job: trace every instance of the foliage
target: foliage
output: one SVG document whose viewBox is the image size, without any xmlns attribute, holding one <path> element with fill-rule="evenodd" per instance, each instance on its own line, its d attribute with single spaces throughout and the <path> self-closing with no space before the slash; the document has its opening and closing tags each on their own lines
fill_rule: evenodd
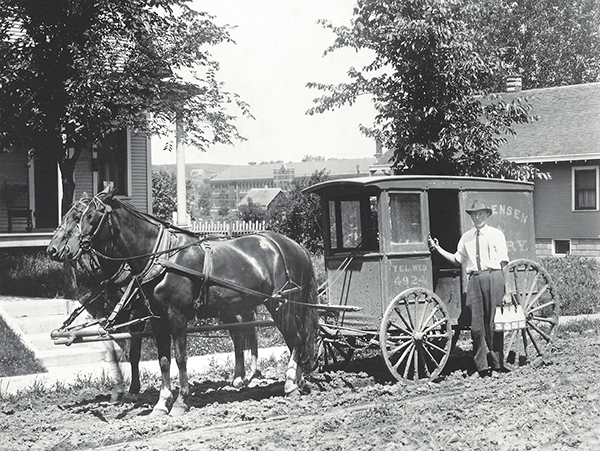
<svg viewBox="0 0 600 451">
<path fill-rule="evenodd" d="M 177 177 L 175 173 L 162 169 L 158 171 L 152 171 L 153 214 L 164 221 L 171 222 L 173 218 L 173 212 L 177 212 Z M 186 211 L 191 214 L 194 210 L 193 199 L 193 186 L 190 180 L 186 180 Z"/>
<path fill-rule="evenodd" d="M 53 298 L 57 296 L 77 296 L 78 288 L 73 286 L 72 279 L 69 272 L 65 271 L 63 264 L 52 261 L 45 252 L 34 248 L 26 249 L 5 249 L 0 252 L 0 295 L 43 297 Z"/>
<path fill-rule="evenodd" d="M 539 261 L 549 273 L 553 281 L 556 296 L 560 303 L 560 315 L 567 315 L 591 314 L 600 312 L 600 263 L 595 258 L 586 258 L 569 255 L 565 257 L 547 257 Z"/>
<path fill-rule="evenodd" d="M 315 100 L 316 106 L 309 110 L 309 115 L 355 103 L 358 96 L 371 94 L 377 114 L 372 128 L 362 127 L 363 134 L 376 139 L 393 152 L 392 162 L 400 173 L 464 175 L 529 179 L 538 173 L 535 168 L 517 165 L 502 159 L 498 150 L 506 135 L 514 134 L 511 125 L 530 122 L 535 119 L 529 115 L 530 106 L 527 99 L 519 98 L 509 102 L 491 93 L 490 87 L 500 72 L 501 62 L 494 52 L 478 53 L 476 47 L 476 31 L 469 27 L 468 19 L 472 13 L 468 1 L 414 0 L 391 2 L 384 0 L 359 0 L 350 27 L 337 27 L 326 21 L 321 22 L 338 36 L 325 53 L 346 47 L 368 51 L 374 55 L 372 61 L 361 70 L 350 68 L 348 75 L 352 81 L 335 85 L 308 83 L 309 87 L 328 93 Z"/>
<path fill-rule="evenodd" d="M 496 49 L 501 59 L 511 71 L 522 75 L 524 89 L 539 88 L 586 83 L 600 81 L 600 2 L 593 0 L 472 0 L 479 7 L 474 10 L 472 28 L 480 30 L 478 47 L 483 53 L 488 49 Z"/>
<path fill-rule="evenodd" d="M 5 377 L 29 374 L 41 373 L 46 371 L 42 363 L 37 359 L 32 351 L 23 345 L 19 338 L 6 323 L 0 314 L 0 377 Z"/>
<path fill-rule="evenodd" d="M 313 194 L 302 194 L 303 189 L 320 182 L 325 181 L 329 178 L 327 170 L 315 171 L 309 178 L 295 178 L 285 197 L 266 212 L 267 228 L 287 236 L 305 247 L 312 253 L 323 253 L 323 243 L 321 231 L 321 207 L 319 195 Z"/>
<path fill-rule="evenodd" d="M 240 219 L 244 221 L 263 221 L 267 215 L 267 211 L 259 204 L 253 202 L 251 197 L 246 204 L 242 204 L 238 206 L 238 214 Z"/>
<path fill-rule="evenodd" d="M 113 131 L 128 128 L 136 132 L 165 135 L 172 131 L 175 123 L 180 125 L 182 139 L 204 151 L 212 143 L 230 143 L 241 138 L 235 126 L 231 108 L 236 106 L 241 113 L 249 115 L 248 106 L 235 95 L 224 90 L 217 78 L 218 63 L 212 59 L 209 48 L 222 42 L 231 42 L 228 26 L 216 26 L 210 14 L 195 11 L 188 6 L 189 0 L 83 0 L 79 1 L 53 0 L 34 2 L 27 0 L 4 0 L 0 15 L 0 149 L 31 149 L 36 158 L 43 156 L 60 165 L 64 188 L 63 211 L 67 210 L 72 200 L 75 183 L 73 177 L 74 164 L 82 153 Z"/>
</svg>

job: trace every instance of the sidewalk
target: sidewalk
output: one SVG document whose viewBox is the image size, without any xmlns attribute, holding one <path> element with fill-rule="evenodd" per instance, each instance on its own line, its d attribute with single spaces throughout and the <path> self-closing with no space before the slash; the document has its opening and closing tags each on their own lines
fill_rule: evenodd
<svg viewBox="0 0 600 451">
<path fill-rule="evenodd" d="M 112 370 L 109 362 L 100 362 L 95 364 L 62 366 L 48 368 L 48 372 L 30 375 L 7 377 L 0 377 L 0 394 L 13 394 L 33 387 L 40 384 L 47 388 L 52 388 L 57 382 L 68 386 L 79 380 L 86 380 L 92 378 L 99 378 L 105 375 L 112 376 Z M 211 364 L 230 366 L 233 372 L 234 361 L 233 353 L 189 357 L 188 362 L 188 373 L 207 374 Z M 287 347 L 259 348 L 259 359 L 279 358 L 284 354 L 288 352 Z M 157 360 L 140 362 L 140 373 L 160 375 L 160 370 Z M 131 374 L 129 362 L 121 362 L 120 367 L 125 379 L 129 379 Z M 174 379 L 178 377 L 177 366 L 173 359 L 171 367 L 171 374 Z"/>
</svg>

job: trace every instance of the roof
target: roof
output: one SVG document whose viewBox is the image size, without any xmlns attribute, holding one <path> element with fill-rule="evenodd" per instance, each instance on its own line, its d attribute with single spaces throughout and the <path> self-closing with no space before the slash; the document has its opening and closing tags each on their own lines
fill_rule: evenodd
<svg viewBox="0 0 600 451">
<path fill-rule="evenodd" d="M 295 177 L 309 177 L 316 171 L 320 171 L 324 169 L 330 171 L 330 176 L 334 177 L 336 176 L 369 175 L 369 166 L 375 162 L 375 157 L 370 158 L 356 159 L 333 159 L 317 161 L 278 163 L 238 166 L 231 166 L 226 169 L 210 180 L 213 182 L 220 182 L 232 180 L 240 181 L 245 180 L 254 180 L 273 179 L 273 169 L 281 169 L 284 165 L 288 170 L 293 168 L 295 172 Z"/>
<path fill-rule="evenodd" d="M 345 191 L 361 191 L 398 189 L 407 190 L 448 189 L 468 190 L 521 191 L 533 191 L 533 183 L 513 180 L 475 177 L 418 175 L 400 175 L 396 176 L 385 176 L 331 180 L 313 185 L 303 190 L 304 193 L 316 193 L 320 195 L 327 194 L 327 196 Z"/>
<path fill-rule="evenodd" d="M 279 194 L 283 192 L 281 188 L 251 188 L 248 192 L 242 199 L 238 204 L 239 205 L 248 204 L 249 199 L 252 199 L 253 203 L 267 208 L 270 204 Z"/>
<path fill-rule="evenodd" d="M 539 116 L 539 120 L 533 123 L 516 125 L 512 127 L 518 135 L 507 137 L 508 142 L 500 147 L 502 157 L 518 162 L 570 161 L 600 158 L 600 83 L 585 84 L 528 90 L 521 91 L 517 93 L 504 93 L 500 95 L 507 100 L 517 96 L 531 98 L 531 114 Z"/>
</svg>

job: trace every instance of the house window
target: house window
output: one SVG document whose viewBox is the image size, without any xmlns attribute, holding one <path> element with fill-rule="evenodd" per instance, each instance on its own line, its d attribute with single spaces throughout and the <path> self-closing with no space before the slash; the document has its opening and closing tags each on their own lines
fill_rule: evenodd
<svg viewBox="0 0 600 451">
<path fill-rule="evenodd" d="M 119 195 L 128 195 L 128 131 L 124 129 L 113 132 L 103 139 L 95 150 L 96 157 L 95 168 L 97 171 L 97 192 L 103 191 L 108 185 L 112 189 L 116 189 L 115 193 Z"/>
<path fill-rule="evenodd" d="M 598 167 L 573 167 L 572 172 L 573 198 L 573 206 L 574 210 L 598 210 Z"/>
<path fill-rule="evenodd" d="M 555 255 L 565 255 L 569 254 L 571 249 L 570 250 L 571 246 L 570 240 L 553 240 L 553 250 Z"/>
</svg>

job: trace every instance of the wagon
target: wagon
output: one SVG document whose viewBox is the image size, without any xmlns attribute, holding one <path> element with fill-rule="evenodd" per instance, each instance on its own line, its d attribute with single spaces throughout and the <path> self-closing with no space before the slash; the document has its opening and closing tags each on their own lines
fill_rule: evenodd
<svg viewBox="0 0 600 451">
<path fill-rule="evenodd" d="M 348 362 L 357 348 L 378 345 L 389 371 L 397 379 L 435 379 L 443 369 L 461 331 L 470 326 L 469 312 L 465 307 L 467 275 L 464 269 L 452 266 L 437 254 L 432 255 L 428 246 L 428 235 L 436 237 L 443 248 L 453 250 L 464 232 L 473 226 L 465 209 L 477 199 L 484 200 L 494 211 L 487 223 L 503 231 L 506 237 L 510 261 L 505 272 L 506 291 L 513 301 L 522 306 L 526 319 L 525 328 L 504 333 L 506 367 L 516 367 L 527 364 L 539 364 L 550 350 L 558 319 L 558 309 L 550 277 L 540 264 L 534 261 L 535 249 L 533 202 L 533 183 L 483 178 L 439 176 L 382 176 L 326 181 L 307 188 L 304 193 L 317 193 L 321 199 L 327 280 L 326 305 L 342 307 L 337 310 L 322 310 L 319 345 L 322 365 L 327 367 L 342 366 Z M 361 308 L 344 310 L 344 305 Z"/>
</svg>

